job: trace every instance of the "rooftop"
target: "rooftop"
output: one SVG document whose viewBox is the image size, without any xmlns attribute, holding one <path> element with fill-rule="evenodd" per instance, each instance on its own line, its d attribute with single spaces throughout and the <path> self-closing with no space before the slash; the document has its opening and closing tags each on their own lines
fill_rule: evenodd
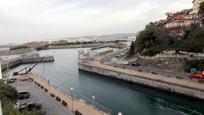
<svg viewBox="0 0 204 115">
<path fill-rule="evenodd" d="M 114 50 L 110 47 L 103 47 L 105 48 L 101 48 L 93 50 L 92 51 L 96 53 L 102 53 L 107 51 Z"/>
</svg>

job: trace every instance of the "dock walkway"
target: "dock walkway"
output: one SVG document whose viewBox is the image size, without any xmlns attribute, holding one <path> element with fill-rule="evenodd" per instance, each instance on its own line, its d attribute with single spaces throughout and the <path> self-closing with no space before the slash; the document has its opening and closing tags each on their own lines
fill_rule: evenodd
<svg viewBox="0 0 204 115">
<path fill-rule="evenodd" d="M 78 100 L 78 99 L 73 98 L 70 96 L 64 93 L 55 87 L 49 84 L 49 82 L 45 80 L 37 74 L 28 74 L 25 76 L 24 74 L 24 78 L 30 78 L 31 79 L 40 87 L 46 92 L 49 94 L 59 102 L 70 110 L 71 110 L 77 115 L 110 115 L 111 113 L 104 111 L 99 108 L 97 108 L 94 106 L 81 99 Z"/>
</svg>

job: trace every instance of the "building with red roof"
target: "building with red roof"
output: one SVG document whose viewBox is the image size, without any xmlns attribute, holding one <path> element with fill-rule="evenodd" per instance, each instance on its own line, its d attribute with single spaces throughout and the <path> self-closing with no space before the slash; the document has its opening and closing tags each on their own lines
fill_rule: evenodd
<svg viewBox="0 0 204 115">
<path fill-rule="evenodd" d="M 163 20 L 162 26 L 165 28 L 170 32 L 174 34 L 179 34 L 183 35 L 186 29 L 187 29 L 193 25 L 191 24 L 199 24 L 200 26 L 201 22 L 200 17 L 198 14 L 192 14 L 192 9 L 187 9 L 185 10 L 184 10 L 180 12 L 172 13 L 168 13 L 167 16 L 168 16 L 166 20 L 164 22 Z"/>
</svg>

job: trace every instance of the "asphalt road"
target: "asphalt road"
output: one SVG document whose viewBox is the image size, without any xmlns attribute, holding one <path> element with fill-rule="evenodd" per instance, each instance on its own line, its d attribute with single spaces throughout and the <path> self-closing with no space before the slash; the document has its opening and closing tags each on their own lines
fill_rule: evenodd
<svg viewBox="0 0 204 115">
<path fill-rule="evenodd" d="M 16 81 L 16 82 L 9 85 L 16 87 L 17 90 L 20 91 L 26 91 L 31 93 L 31 97 L 29 99 L 25 100 L 19 101 L 19 103 L 23 103 L 31 101 L 40 103 L 41 105 L 42 103 L 42 111 L 45 111 L 46 113 L 46 115 L 73 115 L 70 111 L 59 103 L 53 98 L 46 93 L 36 85 L 33 82 L 29 81 Z"/>
<path fill-rule="evenodd" d="M 116 67 L 127 68 L 127 69 L 131 69 L 139 71 L 151 73 L 155 73 L 165 76 L 172 77 L 176 77 L 182 79 L 191 79 L 187 76 L 189 75 L 184 73 L 179 73 L 173 72 L 163 71 L 159 69 L 145 66 L 135 66 L 122 64 L 118 64 L 110 63 L 109 65 Z"/>
<path fill-rule="evenodd" d="M 128 49 L 124 49 L 119 51 L 118 51 L 108 55 L 108 56 L 103 57 L 100 61 L 100 63 L 116 67 L 131 69 L 136 70 L 140 70 L 140 71 L 152 73 L 152 72 L 155 73 L 166 76 L 171 77 L 176 77 L 182 79 L 191 79 L 189 78 L 187 73 L 183 73 L 171 72 L 162 70 L 155 68 L 144 66 L 136 66 L 121 64 L 112 63 L 111 60 L 113 58 L 119 54 L 126 51 Z"/>
</svg>

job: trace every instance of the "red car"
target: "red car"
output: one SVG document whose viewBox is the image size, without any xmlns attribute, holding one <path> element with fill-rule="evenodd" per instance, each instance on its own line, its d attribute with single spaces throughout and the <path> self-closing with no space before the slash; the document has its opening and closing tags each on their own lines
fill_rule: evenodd
<svg viewBox="0 0 204 115">
<path fill-rule="evenodd" d="M 204 72 L 197 72 L 195 73 L 190 75 L 190 78 L 193 79 L 204 79 Z"/>
</svg>

